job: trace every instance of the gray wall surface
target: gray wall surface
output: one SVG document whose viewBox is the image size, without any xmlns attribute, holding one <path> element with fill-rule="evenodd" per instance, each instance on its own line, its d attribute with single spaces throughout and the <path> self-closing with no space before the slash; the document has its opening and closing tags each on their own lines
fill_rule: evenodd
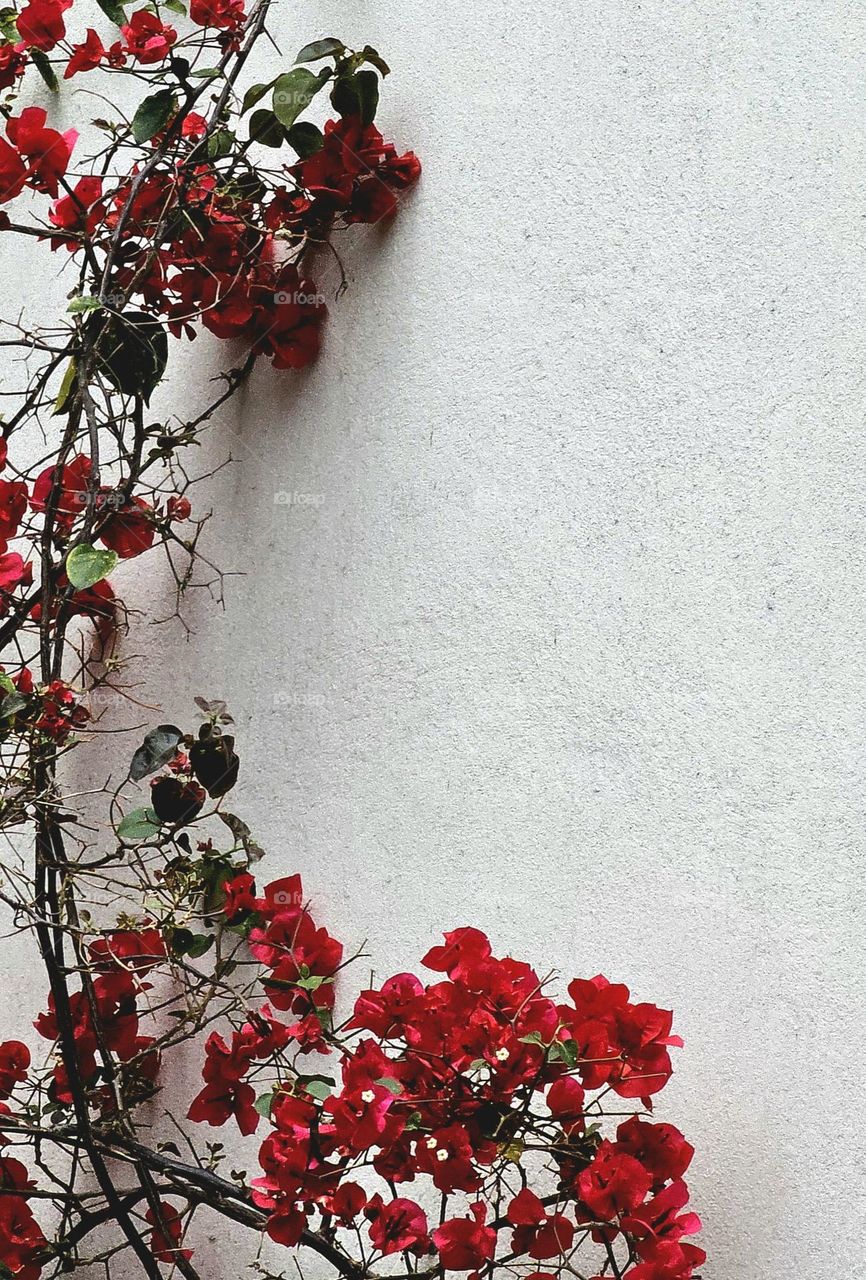
<svg viewBox="0 0 866 1280">
<path fill-rule="evenodd" d="M 235 458 L 213 483 L 209 554 L 227 570 L 225 613 L 200 597 L 188 606 L 194 639 L 138 622 L 126 648 L 152 655 L 137 696 L 188 719 L 193 694 L 225 698 L 236 715 L 244 771 L 235 804 L 268 850 L 268 878 L 300 869 L 321 920 L 353 947 L 363 941 L 377 974 L 413 967 L 441 930 L 470 922 L 489 931 L 495 947 L 571 977 L 602 972 L 674 1011 L 686 1045 L 657 1114 L 683 1128 L 699 1150 L 689 1179 L 704 1222 L 708 1280 L 835 1280 L 864 1272 L 864 671 L 863 216 L 864 8 L 844 0 L 632 0 L 516 7 L 501 0 L 377 0 L 352 4 L 282 5 L 274 28 L 287 55 L 318 34 L 377 45 L 393 66 L 379 118 L 385 132 L 421 154 L 426 173 L 392 227 L 346 238 L 347 295 L 332 309 L 322 361 L 300 377 L 264 369 L 214 432 L 208 465 Z M 175 408 L 201 401 L 226 352 L 206 337 L 173 353 Z M 121 569 L 131 604 L 164 587 L 162 570 L 146 563 Z M 32 288 L 33 265 L 5 261 L 6 289 Z M 213 1280 L 239 1274 L 239 1251 L 221 1269 L 215 1250 Z M 7 953 L 10 972 L 29 966 L 18 943 Z"/>
</svg>

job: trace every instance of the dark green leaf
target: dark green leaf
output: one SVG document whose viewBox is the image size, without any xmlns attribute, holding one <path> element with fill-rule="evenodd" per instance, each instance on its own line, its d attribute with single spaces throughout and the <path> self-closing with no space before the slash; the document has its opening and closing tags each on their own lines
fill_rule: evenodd
<svg viewBox="0 0 866 1280">
<path fill-rule="evenodd" d="M 254 1103 L 254 1108 L 258 1113 L 266 1119 L 270 1117 L 274 1096 L 274 1092 L 269 1092 L 260 1096 Z"/>
<path fill-rule="evenodd" d="M 359 73 L 341 75 L 336 81 L 331 92 L 330 99 L 333 106 L 340 116 L 344 118 L 362 114 L 361 87 L 358 78 Z"/>
<path fill-rule="evenodd" d="M 258 103 L 267 93 L 273 87 L 274 81 L 264 83 L 258 83 L 251 86 L 247 91 L 244 97 L 240 114 L 244 114 Z"/>
<path fill-rule="evenodd" d="M 88 544 L 79 544 L 70 551 L 66 559 L 66 574 L 71 585 L 77 590 L 85 590 L 108 576 L 117 565 L 119 557 L 115 551 L 98 549 Z"/>
<path fill-rule="evenodd" d="M 154 837 L 159 833 L 161 825 L 153 809 L 148 806 L 133 810 L 123 818 L 117 828 L 117 834 L 120 839 L 132 843 L 137 843 Z"/>
<path fill-rule="evenodd" d="M 126 16 L 122 7 L 116 0 L 97 0 L 99 7 L 114 24 L 118 26 L 124 25 L 126 21 Z"/>
<path fill-rule="evenodd" d="M 303 67 L 298 67 L 276 79 L 273 92 L 273 111 L 284 128 L 290 128 L 301 113 L 310 104 L 317 93 L 331 77 L 331 69 L 325 69 L 317 75 Z"/>
<path fill-rule="evenodd" d="M 361 57 L 367 62 L 374 66 L 380 72 L 383 77 L 390 74 L 390 68 L 381 57 L 375 49 L 368 45 L 361 51 Z"/>
<path fill-rule="evenodd" d="M 57 79 L 51 64 L 45 54 L 38 50 L 30 48 L 29 53 L 34 65 L 45 83 L 52 92 L 57 92 L 59 87 Z"/>
<path fill-rule="evenodd" d="M 379 100 L 379 78 L 374 71 L 365 70 L 357 72 L 355 78 L 360 104 L 360 114 L 364 125 L 372 124 L 375 118 Z"/>
<path fill-rule="evenodd" d="M 183 735 L 182 731 L 173 725 L 165 724 L 159 726 L 147 733 L 141 745 L 134 754 L 129 773 L 131 780 L 140 781 L 173 758 L 176 754 Z"/>
<path fill-rule="evenodd" d="M 160 324 L 144 313 L 131 312 L 107 317 L 97 315 L 87 324 L 86 331 L 91 340 L 98 343 L 97 357 L 100 370 L 118 390 L 127 394 L 141 394 L 146 404 L 163 376 L 168 358 L 168 345 L 166 333 Z"/>
<path fill-rule="evenodd" d="M 295 59 L 296 64 L 311 62 L 337 54 L 341 54 L 346 50 L 343 42 L 335 38 L 325 38 L 307 44 L 297 55 Z"/>
<path fill-rule="evenodd" d="M 209 136 L 207 144 L 207 156 L 211 159 L 223 158 L 232 152 L 236 136 L 229 130 L 221 129 Z"/>
<path fill-rule="evenodd" d="M 324 143 L 324 137 L 320 129 L 311 122 L 299 121 L 293 125 L 287 134 L 287 141 L 302 160 L 320 151 Z"/>
<path fill-rule="evenodd" d="M 144 99 L 136 110 L 132 123 L 132 131 L 135 141 L 140 144 L 147 142 L 163 129 L 176 109 L 177 101 L 175 94 L 171 89 L 163 89 Z"/>
<path fill-rule="evenodd" d="M 252 838 L 251 832 L 247 824 L 235 815 L 224 810 L 220 810 L 217 815 L 231 831 L 237 843 L 242 846 L 250 862 L 255 862 L 264 856 L 264 852 Z"/>
<path fill-rule="evenodd" d="M 253 112 L 249 121 L 249 135 L 252 140 L 268 147 L 275 148 L 281 147 L 285 141 L 285 131 L 273 112 L 263 108 Z"/>
<path fill-rule="evenodd" d="M 6 695 L 0 703 L 0 719 L 9 719 L 27 707 L 27 701 L 25 697 L 16 691 Z"/>
<path fill-rule="evenodd" d="M 161 7 L 169 10 L 172 12 L 182 16 L 186 16 L 187 12 L 186 7 L 181 0 L 161 0 Z"/>
<path fill-rule="evenodd" d="M 192 936 L 192 940 L 186 948 L 186 954 L 192 958 L 197 958 L 205 954 L 214 945 L 215 939 L 213 934 L 200 934 Z"/>
<path fill-rule="evenodd" d="M 191 78 L 206 79 L 214 79 L 219 77 L 224 73 L 217 67 L 211 67 L 207 68 L 200 68 L 195 70 L 190 73 Z"/>
</svg>

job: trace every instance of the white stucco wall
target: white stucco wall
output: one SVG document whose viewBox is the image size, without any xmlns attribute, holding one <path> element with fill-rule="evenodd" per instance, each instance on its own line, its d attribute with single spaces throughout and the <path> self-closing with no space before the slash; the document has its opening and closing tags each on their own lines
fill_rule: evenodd
<svg viewBox="0 0 866 1280">
<path fill-rule="evenodd" d="M 210 552 L 248 577 L 229 581 L 226 613 L 192 604 L 193 643 L 165 630 L 139 631 L 128 647 L 156 655 L 139 694 L 181 720 L 194 693 L 226 698 L 236 715 L 244 769 L 235 807 L 257 828 L 273 876 L 299 869 L 324 921 L 352 945 L 364 940 L 376 971 L 412 967 L 440 930 L 469 922 L 489 930 L 496 947 L 572 975 L 601 972 L 674 1009 L 686 1046 L 658 1115 L 681 1125 L 699 1149 L 691 1179 L 709 1250 L 708 1280 L 829 1280 L 861 1274 L 864 1213 L 864 625 L 863 8 L 845 0 L 576 2 L 517 8 L 502 1 L 375 0 L 350 6 L 334 1 L 283 7 L 285 52 L 323 33 L 378 45 L 394 67 L 380 114 L 384 129 L 424 157 L 425 177 L 388 233 L 359 234 L 345 251 L 352 288 L 333 311 L 321 364 L 302 377 L 264 371 L 214 435 L 211 463 L 231 451 L 238 462 L 216 482 Z M 205 339 L 174 358 L 180 405 L 225 355 Z M 237 1254 L 213 1278 L 238 1274 Z M 7 261 L 10 288 L 26 277 Z"/>
</svg>

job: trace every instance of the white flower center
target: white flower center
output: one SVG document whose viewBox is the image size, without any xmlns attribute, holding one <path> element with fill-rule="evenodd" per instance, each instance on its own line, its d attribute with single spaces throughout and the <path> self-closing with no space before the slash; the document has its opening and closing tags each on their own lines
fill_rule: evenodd
<svg viewBox="0 0 866 1280">
<path fill-rule="evenodd" d="M 444 1162 L 448 1160 L 449 1156 L 448 1152 L 444 1149 L 440 1149 L 437 1153 L 436 1159 L 440 1162 Z"/>
<path fill-rule="evenodd" d="M 496 1051 L 495 1056 L 498 1062 L 505 1062 L 510 1056 L 510 1050 L 504 1047 L 502 1047 Z"/>
<path fill-rule="evenodd" d="M 362 1092 L 361 1099 L 364 1103 L 371 1103 L 375 1101 L 375 1091 L 369 1089 Z"/>
</svg>

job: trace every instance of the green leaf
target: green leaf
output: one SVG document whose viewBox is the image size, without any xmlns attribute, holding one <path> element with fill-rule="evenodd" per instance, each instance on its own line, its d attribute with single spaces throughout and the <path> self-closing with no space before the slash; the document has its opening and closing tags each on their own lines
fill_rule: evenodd
<svg viewBox="0 0 866 1280">
<path fill-rule="evenodd" d="M 300 50 L 295 59 L 296 64 L 311 62 L 337 54 L 342 54 L 346 47 L 343 42 L 335 38 L 325 38 L 310 43 Z"/>
<path fill-rule="evenodd" d="M 135 112 L 132 122 L 132 134 L 137 143 L 142 144 L 148 141 L 164 128 L 177 107 L 177 99 L 172 89 L 163 89 L 144 99 Z"/>
<path fill-rule="evenodd" d="M 302 160 L 318 152 L 324 144 L 324 137 L 322 131 L 311 122 L 299 121 L 293 125 L 286 135 L 286 140 Z"/>
<path fill-rule="evenodd" d="M 70 584 L 77 590 L 84 590 L 107 577 L 117 565 L 119 558 L 115 551 L 98 549 L 91 545 L 82 543 L 74 547 L 69 553 L 66 559 L 66 571 Z"/>
<path fill-rule="evenodd" d="M 313 1098 L 319 1101 L 324 1101 L 333 1095 L 333 1082 L 328 1083 L 324 1078 L 312 1077 L 304 1081 L 303 1087 Z"/>
<path fill-rule="evenodd" d="M 229 129 L 220 129 L 210 135 L 207 141 L 207 155 L 209 159 L 216 159 L 223 158 L 232 152 L 236 136 Z"/>
<path fill-rule="evenodd" d="M 186 16 L 187 12 L 186 6 L 182 2 L 182 0 L 161 0 L 161 7 L 169 10 L 172 12 L 182 16 Z"/>
<path fill-rule="evenodd" d="M 18 32 L 16 22 L 18 16 L 17 11 L 13 8 L 5 7 L 0 10 L 0 32 L 7 43 L 16 43 L 20 42 L 20 35 Z"/>
<path fill-rule="evenodd" d="M 244 114 L 257 104 L 267 93 L 273 86 L 275 80 L 265 83 L 258 83 L 251 86 L 247 91 L 244 97 L 240 114 Z"/>
<path fill-rule="evenodd" d="M 68 411 L 77 386 L 77 368 L 75 359 L 71 358 L 65 372 L 53 411 L 54 415 L 58 415 Z"/>
<path fill-rule="evenodd" d="M 103 304 L 97 297 L 84 295 L 76 297 L 71 300 L 67 308 L 67 312 L 71 314 L 77 314 L 101 309 Z"/>
<path fill-rule="evenodd" d="M 44 53 L 38 50 L 30 48 L 29 53 L 34 65 L 45 83 L 52 92 L 57 92 L 59 88 L 58 82 L 55 74 L 50 62 Z"/>
<path fill-rule="evenodd" d="M 186 954 L 191 958 L 198 958 L 211 949 L 215 942 L 215 938 L 213 934 L 198 934 L 193 936 L 186 948 Z"/>
<path fill-rule="evenodd" d="M 145 313 L 128 312 L 109 316 L 95 315 L 87 324 L 85 331 L 92 341 L 99 342 L 97 356 L 100 370 L 118 390 L 127 394 L 141 394 L 146 404 L 163 376 L 168 358 L 168 343 L 166 333 L 160 324 Z"/>
<path fill-rule="evenodd" d="M 132 843 L 137 843 L 152 838 L 160 832 L 161 825 L 152 807 L 148 806 L 134 809 L 122 819 L 116 830 L 117 836 L 122 840 Z"/>
<path fill-rule="evenodd" d="M 174 757 L 183 736 L 182 730 L 173 725 L 165 724 L 159 726 L 147 733 L 141 745 L 134 754 L 129 773 L 130 779 L 137 782 L 155 771 Z"/>
<path fill-rule="evenodd" d="M 356 74 L 355 79 L 359 97 L 361 118 L 364 125 L 372 124 L 375 118 L 379 100 L 379 78 L 374 71 L 364 70 Z"/>
<path fill-rule="evenodd" d="M 361 51 L 360 56 L 367 62 L 374 66 L 380 73 L 384 77 L 390 74 L 390 69 L 388 65 L 381 57 L 375 49 L 368 45 Z"/>
<path fill-rule="evenodd" d="M 389 1077 L 383 1077 L 376 1080 L 376 1084 L 380 1085 L 396 1096 L 402 1095 L 403 1087 L 396 1079 Z"/>
<path fill-rule="evenodd" d="M 187 956 L 191 958 L 197 958 L 204 954 L 213 946 L 215 939 L 213 934 L 194 934 L 191 930 L 184 928 L 174 928 L 171 934 L 170 946 L 172 953 L 178 956 Z"/>
<path fill-rule="evenodd" d="M 97 0 L 98 5 L 103 12 L 115 25 L 120 26 L 124 25 L 126 21 L 126 16 L 122 7 L 116 0 Z"/>
<path fill-rule="evenodd" d="M 285 131 L 273 112 L 263 108 L 252 113 L 249 122 L 249 135 L 252 140 L 262 145 L 273 148 L 280 148 L 285 140 Z"/>
<path fill-rule="evenodd" d="M 254 1104 L 254 1108 L 258 1114 L 262 1116 L 266 1119 L 270 1117 L 274 1096 L 274 1092 L 268 1092 L 257 1098 Z"/>
<path fill-rule="evenodd" d="M 0 719 L 8 719 L 14 716 L 27 707 L 27 699 L 16 691 L 6 695 L 0 703 Z"/>
<path fill-rule="evenodd" d="M 360 71 L 342 76 L 336 81 L 331 94 L 331 103 L 342 118 L 359 114 L 364 124 L 372 123 L 375 117 L 379 96 L 379 79 L 374 71 Z"/>
<path fill-rule="evenodd" d="M 301 113 L 308 106 L 319 91 L 331 77 L 331 70 L 326 68 L 317 75 L 303 67 L 298 67 L 279 77 L 274 84 L 273 95 L 273 109 L 277 118 L 285 128 L 290 128 Z"/>
<path fill-rule="evenodd" d="M 210 67 L 206 68 L 201 68 L 194 70 L 190 73 L 190 78 L 207 79 L 214 79 L 219 77 L 223 74 L 219 67 Z"/>
</svg>

